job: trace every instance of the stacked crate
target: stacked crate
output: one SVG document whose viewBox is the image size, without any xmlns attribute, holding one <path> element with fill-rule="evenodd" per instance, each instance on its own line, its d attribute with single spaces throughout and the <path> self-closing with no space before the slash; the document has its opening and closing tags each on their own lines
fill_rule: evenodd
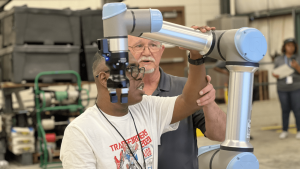
<svg viewBox="0 0 300 169">
<path fill-rule="evenodd" d="M 0 64 L 3 81 L 11 81 L 19 84 L 22 80 L 33 81 L 37 74 L 43 71 L 73 70 L 79 73 L 79 67 L 80 37 L 80 20 L 79 16 L 69 9 L 63 10 L 29 8 L 25 6 L 21 7 L 15 7 L 0 14 L 1 27 L 0 36 Z M 70 81 L 75 82 L 77 78 L 70 75 L 57 75 L 53 76 L 49 76 L 41 77 L 42 82 Z"/>
<path fill-rule="evenodd" d="M 1 138 L 0 136 L 0 161 L 4 160 L 5 152 L 6 154 L 6 149 L 5 138 Z M 1 131 L 0 134 L 1 136 Z"/>
<path fill-rule="evenodd" d="M 87 9 L 87 10 L 78 11 L 80 12 L 81 22 L 81 27 L 82 35 L 83 47 L 85 56 L 88 81 L 94 81 L 94 79 L 92 69 L 93 59 L 95 54 L 98 50 L 97 43 L 97 39 L 103 38 L 103 29 L 102 14 L 102 10 L 91 10 Z"/>
<path fill-rule="evenodd" d="M 32 153 L 35 152 L 35 148 L 34 129 L 31 127 L 13 127 L 11 130 L 11 132 L 8 139 L 8 147 L 10 151 L 18 157 L 18 161 L 23 165 L 27 165 L 32 164 Z"/>
</svg>

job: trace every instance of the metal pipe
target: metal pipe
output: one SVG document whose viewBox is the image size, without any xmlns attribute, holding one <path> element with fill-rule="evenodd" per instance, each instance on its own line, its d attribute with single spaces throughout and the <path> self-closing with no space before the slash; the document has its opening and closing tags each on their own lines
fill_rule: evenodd
<svg viewBox="0 0 300 169">
<path fill-rule="evenodd" d="M 221 144 L 221 148 L 223 147 L 238 148 L 243 148 L 248 149 L 253 151 L 253 146 L 249 143 L 251 123 L 252 99 L 254 72 L 259 68 L 257 67 L 246 66 L 232 65 L 225 66 L 229 69 L 230 73 L 229 81 L 228 104 L 227 114 L 226 131 L 226 136 L 225 141 Z"/>
<path fill-rule="evenodd" d="M 163 21 L 163 25 L 160 31 L 158 32 L 148 33 L 144 33 L 140 36 L 143 38 L 158 41 L 165 43 L 186 48 L 200 51 L 200 54 L 204 55 L 207 54 L 211 47 L 213 40 L 213 36 L 211 31 L 204 33 L 200 32 L 199 30 L 195 30 L 192 28 L 187 27 L 176 24 L 171 23 L 169 22 Z"/>
</svg>

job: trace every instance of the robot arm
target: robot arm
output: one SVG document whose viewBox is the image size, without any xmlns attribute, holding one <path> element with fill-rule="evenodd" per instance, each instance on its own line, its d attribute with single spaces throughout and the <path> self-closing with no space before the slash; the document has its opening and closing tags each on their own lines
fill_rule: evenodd
<svg viewBox="0 0 300 169">
<path fill-rule="evenodd" d="M 110 67 L 111 75 L 108 81 L 108 88 L 110 88 L 111 102 L 118 102 L 115 89 L 122 88 L 121 102 L 126 104 L 127 100 L 129 82 L 126 77 L 125 70 L 128 64 L 128 43 L 127 36 L 131 35 L 154 40 L 190 49 L 197 50 L 203 55 L 217 59 L 226 61 L 226 67 L 230 70 L 229 84 L 229 88 L 226 133 L 225 141 L 220 146 L 220 150 L 217 151 L 208 147 L 204 147 L 205 151 L 199 156 L 199 168 L 208 169 L 218 168 L 219 169 L 231 169 L 237 167 L 241 169 L 244 168 L 239 166 L 247 166 L 253 169 L 258 168 L 258 162 L 256 158 L 253 154 L 253 146 L 249 143 L 251 122 L 253 80 L 254 76 L 254 72 L 258 69 L 258 63 L 265 55 L 267 48 L 267 43 L 262 33 L 256 29 L 252 28 L 246 28 L 227 30 L 212 31 L 205 33 L 183 26 L 163 21 L 161 11 L 150 9 L 143 9 L 127 10 L 125 3 L 109 3 L 104 5 L 103 12 L 104 39 L 98 40 L 98 46 L 106 60 L 106 64 Z"/>
<path fill-rule="evenodd" d="M 104 39 L 99 41 L 99 48 L 106 58 L 107 64 L 111 69 L 110 83 L 108 83 L 108 87 L 112 89 L 112 95 L 115 93 L 114 88 L 122 88 L 124 92 L 124 99 L 120 98 L 126 103 L 126 94 L 129 83 L 126 78 L 125 73 L 125 69 L 128 63 L 128 44 L 127 35 L 131 35 L 154 40 L 190 49 L 197 50 L 203 55 L 217 59 L 226 61 L 228 65 L 232 65 L 251 66 L 258 67 L 258 63 L 265 55 L 267 47 L 266 41 L 261 32 L 253 28 L 246 28 L 227 30 L 212 31 L 205 33 L 195 30 L 191 28 L 163 21 L 162 15 L 159 10 L 151 9 L 139 9 L 127 10 L 125 3 L 109 3 L 104 5 L 103 10 L 103 15 Z M 112 97 L 112 101 L 116 102 L 117 98 Z"/>
</svg>

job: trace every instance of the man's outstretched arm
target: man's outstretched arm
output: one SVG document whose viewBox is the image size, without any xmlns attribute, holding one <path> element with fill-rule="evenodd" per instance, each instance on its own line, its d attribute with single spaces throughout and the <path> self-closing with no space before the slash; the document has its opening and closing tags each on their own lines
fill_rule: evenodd
<svg viewBox="0 0 300 169">
<path fill-rule="evenodd" d="M 190 64 L 189 67 L 189 73 L 188 78 L 182 93 L 177 99 L 175 103 L 172 120 L 171 123 L 174 123 L 179 121 L 193 114 L 193 113 L 202 108 L 197 104 L 196 100 L 198 100 L 201 96 L 199 95 L 199 91 L 200 91 L 207 85 L 206 76 L 205 64 L 197 65 Z M 194 60 L 199 59 L 203 57 L 198 51 L 193 51 L 192 49 L 190 52 L 190 58 Z M 209 27 L 199 27 L 195 26 L 192 28 L 196 29 L 200 29 L 201 32 L 205 32 L 211 30 L 211 28 Z"/>
</svg>

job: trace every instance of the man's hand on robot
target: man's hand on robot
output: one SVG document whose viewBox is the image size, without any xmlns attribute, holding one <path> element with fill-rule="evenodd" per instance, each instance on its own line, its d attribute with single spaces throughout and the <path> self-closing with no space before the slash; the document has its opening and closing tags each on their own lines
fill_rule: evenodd
<svg viewBox="0 0 300 169">
<path fill-rule="evenodd" d="M 204 32 L 208 31 L 217 29 L 214 27 L 205 26 L 201 26 L 201 27 L 193 25 L 194 26 L 190 26 L 196 30 L 197 29 L 201 31 L 202 33 L 206 33 Z"/>
<path fill-rule="evenodd" d="M 190 50 L 185 48 L 179 47 L 179 49 L 185 50 L 189 50 L 191 55 L 190 54 L 191 59 L 195 58 L 194 59 L 202 58 L 204 56 L 200 55 L 199 51 L 195 50 Z M 203 33 L 207 32 L 208 31 L 217 29 L 215 27 L 203 26 L 199 27 L 201 26 L 197 26 L 193 25 L 192 28 L 194 28 L 196 30 L 198 29 L 199 30 Z"/>
<path fill-rule="evenodd" d="M 210 82 L 211 81 L 211 77 L 208 75 L 206 76 L 207 82 L 207 86 L 204 88 L 199 92 L 200 96 L 202 96 L 201 98 L 196 101 L 199 107 L 200 106 L 207 106 L 212 103 L 214 102 L 215 98 L 215 90 L 213 86 Z"/>
</svg>

